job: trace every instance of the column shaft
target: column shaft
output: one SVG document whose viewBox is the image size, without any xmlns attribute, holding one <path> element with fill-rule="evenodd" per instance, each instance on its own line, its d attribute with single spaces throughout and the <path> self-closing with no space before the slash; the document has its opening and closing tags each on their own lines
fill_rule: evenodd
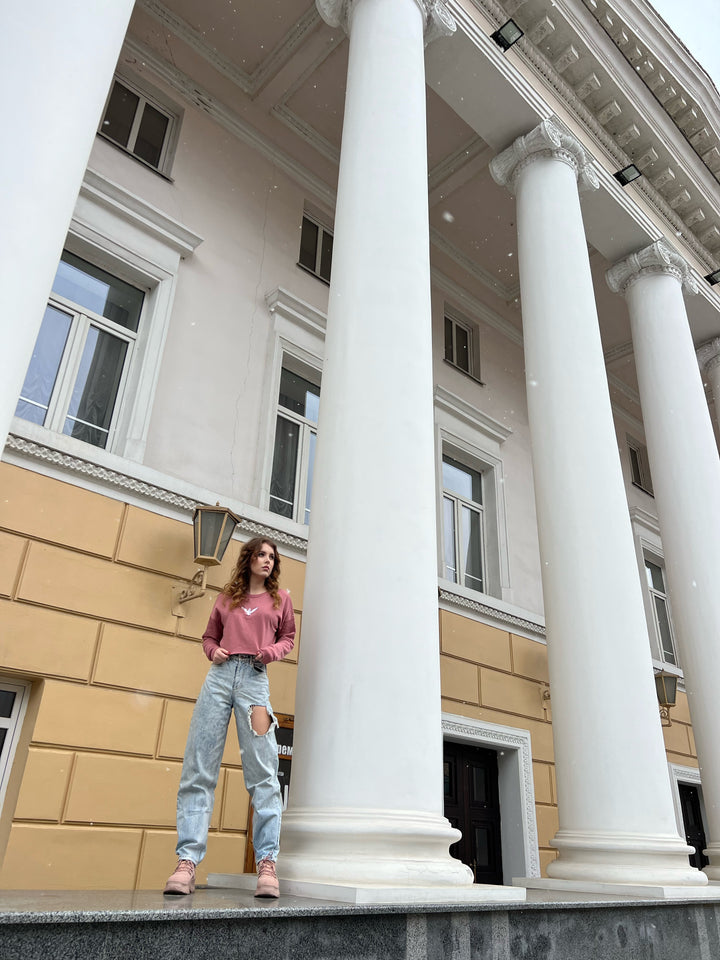
<svg viewBox="0 0 720 960">
<path fill-rule="evenodd" d="M 2 235 L 0 239 L 0 261 L 3 273 L 2 350 L 0 354 L 0 449 L 4 444 L 40 325 L 72 213 L 133 6 L 133 0 L 114 0 L 110 3 L 98 3 L 94 0 L 30 0 L 14 6 L 0 38 L 0 61 L 5 79 L 3 109 L 4 148 L 0 154 L 0 183 L 2 187 Z"/>
<path fill-rule="evenodd" d="M 720 463 L 688 321 L 679 278 L 670 274 L 639 272 L 626 289 L 649 460 L 660 525 L 670 596 L 698 754 L 709 832 L 707 875 L 720 881 L 720 757 L 717 746 L 720 741 L 720 713 L 716 707 L 720 680 L 720 591 L 717 586 L 720 557 Z"/>
<path fill-rule="evenodd" d="M 443 816 L 435 508 L 423 15 L 417 0 L 358 0 L 351 6 L 349 64 L 335 227 L 332 276 L 313 489 L 297 699 L 291 806 L 284 819 L 279 871 L 287 879 L 431 885 L 472 883 L 470 870 L 447 854 L 457 835 Z"/>
<path fill-rule="evenodd" d="M 658 710 L 644 610 L 612 417 L 576 175 L 593 185 L 582 147 L 552 125 L 544 124 L 518 144 L 515 181 L 527 391 L 548 642 L 560 829 L 553 842 L 560 855 L 548 868 L 549 877 L 577 882 L 676 884 L 705 882 L 688 864 L 688 848 L 677 834 Z M 493 160 L 495 179 L 507 179 L 510 156 Z"/>
</svg>

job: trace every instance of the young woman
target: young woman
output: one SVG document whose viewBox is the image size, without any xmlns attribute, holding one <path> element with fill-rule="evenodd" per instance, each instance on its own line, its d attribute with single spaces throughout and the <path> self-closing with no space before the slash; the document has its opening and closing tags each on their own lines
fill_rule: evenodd
<svg viewBox="0 0 720 960">
<path fill-rule="evenodd" d="M 280 560 L 275 544 L 260 537 L 244 543 L 230 581 L 216 600 L 203 639 L 203 650 L 212 663 L 193 712 L 185 753 L 177 801 L 178 865 L 165 886 L 165 894 L 191 894 L 195 887 L 195 867 L 205 856 L 208 830 L 230 715 L 234 710 L 245 784 L 253 806 L 253 841 L 258 871 L 257 897 L 277 898 L 280 894 L 274 866 L 278 853 L 282 805 L 278 776 L 278 760 L 275 730 L 277 724 L 270 705 L 266 663 L 284 658 L 294 647 L 295 623 L 289 592 L 278 588 Z"/>
</svg>

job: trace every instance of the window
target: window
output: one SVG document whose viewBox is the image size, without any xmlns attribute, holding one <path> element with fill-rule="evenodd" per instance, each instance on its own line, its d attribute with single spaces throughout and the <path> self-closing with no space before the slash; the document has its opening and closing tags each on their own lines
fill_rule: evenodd
<svg viewBox="0 0 720 960">
<path fill-rule="evenodd" d="M 444 317 L 444 360 L 480 382 L 479 334 L 475 324 L 453 311 L 446 310 Z"/>
<path fill-rule="evenodd" d="M 660 659 L 667 663 L 678 666 L 678 662 L 669 604 L 666 588 L 664 570 L 660 563 L 655 560 L 645 556 L 645 567 L 647 583 L 651 601 L 655 631 L 660 653 Z"/>
<path fill-rule="evenodd" d="M 442 459 L 443 507 L 443 543 L 444 575 L 447 579 L 484 593 L 484 574 L 485 568 L 484 551 L 483 477 L 480 472 L 444 454 Z"/>
<path fill-rule="evenodd" d="M 650 495 L 653 495 L 653 489 L 650 471 L 648 456 L 646 447 L 638 441 L 628 436 L 627 439 L 630 461 L 631 475 L 632 483 Z"/>
<path fill-rule="evenodd" d="M 284 364 L 281 373 L 270 490 L 269 509 L 276 514 L 308 524 L 310 516 L 310 504 L 320 391 L 319 385 L 309 379 L 310 371 L 304 376 Z"/>
<path fill-rule="evenodd" d="M 11 682 L 0 677 L 0 806 L 3 802 L 15 752 L 29 697 L 30 688 L 27 684 L 16 682 Z"/>
<path fill-rule="evenodd" d="M 159 92 L 152 92 L 123 77 L 114 80 L 99 129 L 100 134 L 161 173 L 167 174 L 170 168 L 179 129 L 179 113 L 164 102 Z"/>
<path fill-rule="evenodd" d="M 16 410 L 16 416 L 103 448 L 107 447 L 112 435 L 118 402 L 121 397 L 138 332 L 144 297 L 144 292 L 65 250 L 62 256 Z"/>
<path fill-rule="evenodd" d="M 330 282 L 333 242 L 333 234 L 318 221 L 310 218 L 306 213 L 302 220 L 299 265 L 327 283 Z"/>
</svg>

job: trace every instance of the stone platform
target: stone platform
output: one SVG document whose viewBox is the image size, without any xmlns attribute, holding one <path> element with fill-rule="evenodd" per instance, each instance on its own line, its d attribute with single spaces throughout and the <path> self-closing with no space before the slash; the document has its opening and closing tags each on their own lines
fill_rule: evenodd
<svg viewBox="0 0 720 960">
<path fill-rule="evenodd" d="M 604 898 L 587 894 L 564 894 L 530 890 L 526 903 L 474 905 L 355 906 L 289 897 L 258 903 L 251 895 L 233 890 L 200 888 L 191 897 L 165 898 L 158 892 L 87 891 L 55 892 L 0 892 L 0 960 L 232 960 L 516 960 L 720 960 L 720 907 L 717 902 L 666 902 L 625 897 Z"/>
</svg>

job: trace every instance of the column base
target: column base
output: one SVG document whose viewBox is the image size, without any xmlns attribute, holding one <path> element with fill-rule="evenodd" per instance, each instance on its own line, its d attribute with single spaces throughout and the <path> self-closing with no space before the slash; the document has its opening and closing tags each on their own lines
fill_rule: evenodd
<svg viewBox="0 0 720 960">
<path fill-rule="evenodd" d="M 711 883 L 720 883 L 720 844 L 714 843 L 710 843 L 703 852 L 708 858 L 710 862 L 703 868 L 703 872 Z"/>
<path fill-rule="evenodd" d="M 449 855 L 449 846 L 460 838 L 460 833 L 441 815 L 416 811 L 339 809 L 335 808 L 295 808 L 283 814 L 278 868 L 278 875 L 288 880 L 345 886 L 404 888 L 408 887 L 441 888 L 469 887 L 474 884 L 470 868 Z"/>
<path fill-rule="evenodd" d="M 286 879 L 279 873 L 280 895 L 324 900 L 356 905 L 391 904 L 474 904 L 500 902 L 525 902 L 526 891 L 516 886 L 470 884 L 466 886 L 452 886 L 434 887 L 328 883 Z M 237 889 L 251 893 L 255 890 L 257 879 L 256 874 L 208 874 L 208 887 Z"/>
<path fill-rule="evenodd" d="M 607 896 L 625 896 L 637 898 L 668 900 L 720 900 L 720 885 L 708 884 L 701 886 L 653 884 L 647 883 L 613 883 L 585 880 L 566 880 L 546 878 L 513 878 L 513 884 L 528 889 L 546 890 L 561 893 L 579 892 Z"/>
<path fill-rule="evenodd" d="M 548 865 L 547 874 L 551 880 L 582 884 L 605 884 L 643 888 L 660 887 L 669 889 L 680 888 L 687 890 L 695 888 L 707 889 L 707 876 L 690 865 L 688 858 L 694 851 L 678 836 L 653 836 L 630 834 L 617 835 L 585 832 L 573 832 L 561 830 L 550 843 L 559 850 L 559 857 Z"/>
</svg>

